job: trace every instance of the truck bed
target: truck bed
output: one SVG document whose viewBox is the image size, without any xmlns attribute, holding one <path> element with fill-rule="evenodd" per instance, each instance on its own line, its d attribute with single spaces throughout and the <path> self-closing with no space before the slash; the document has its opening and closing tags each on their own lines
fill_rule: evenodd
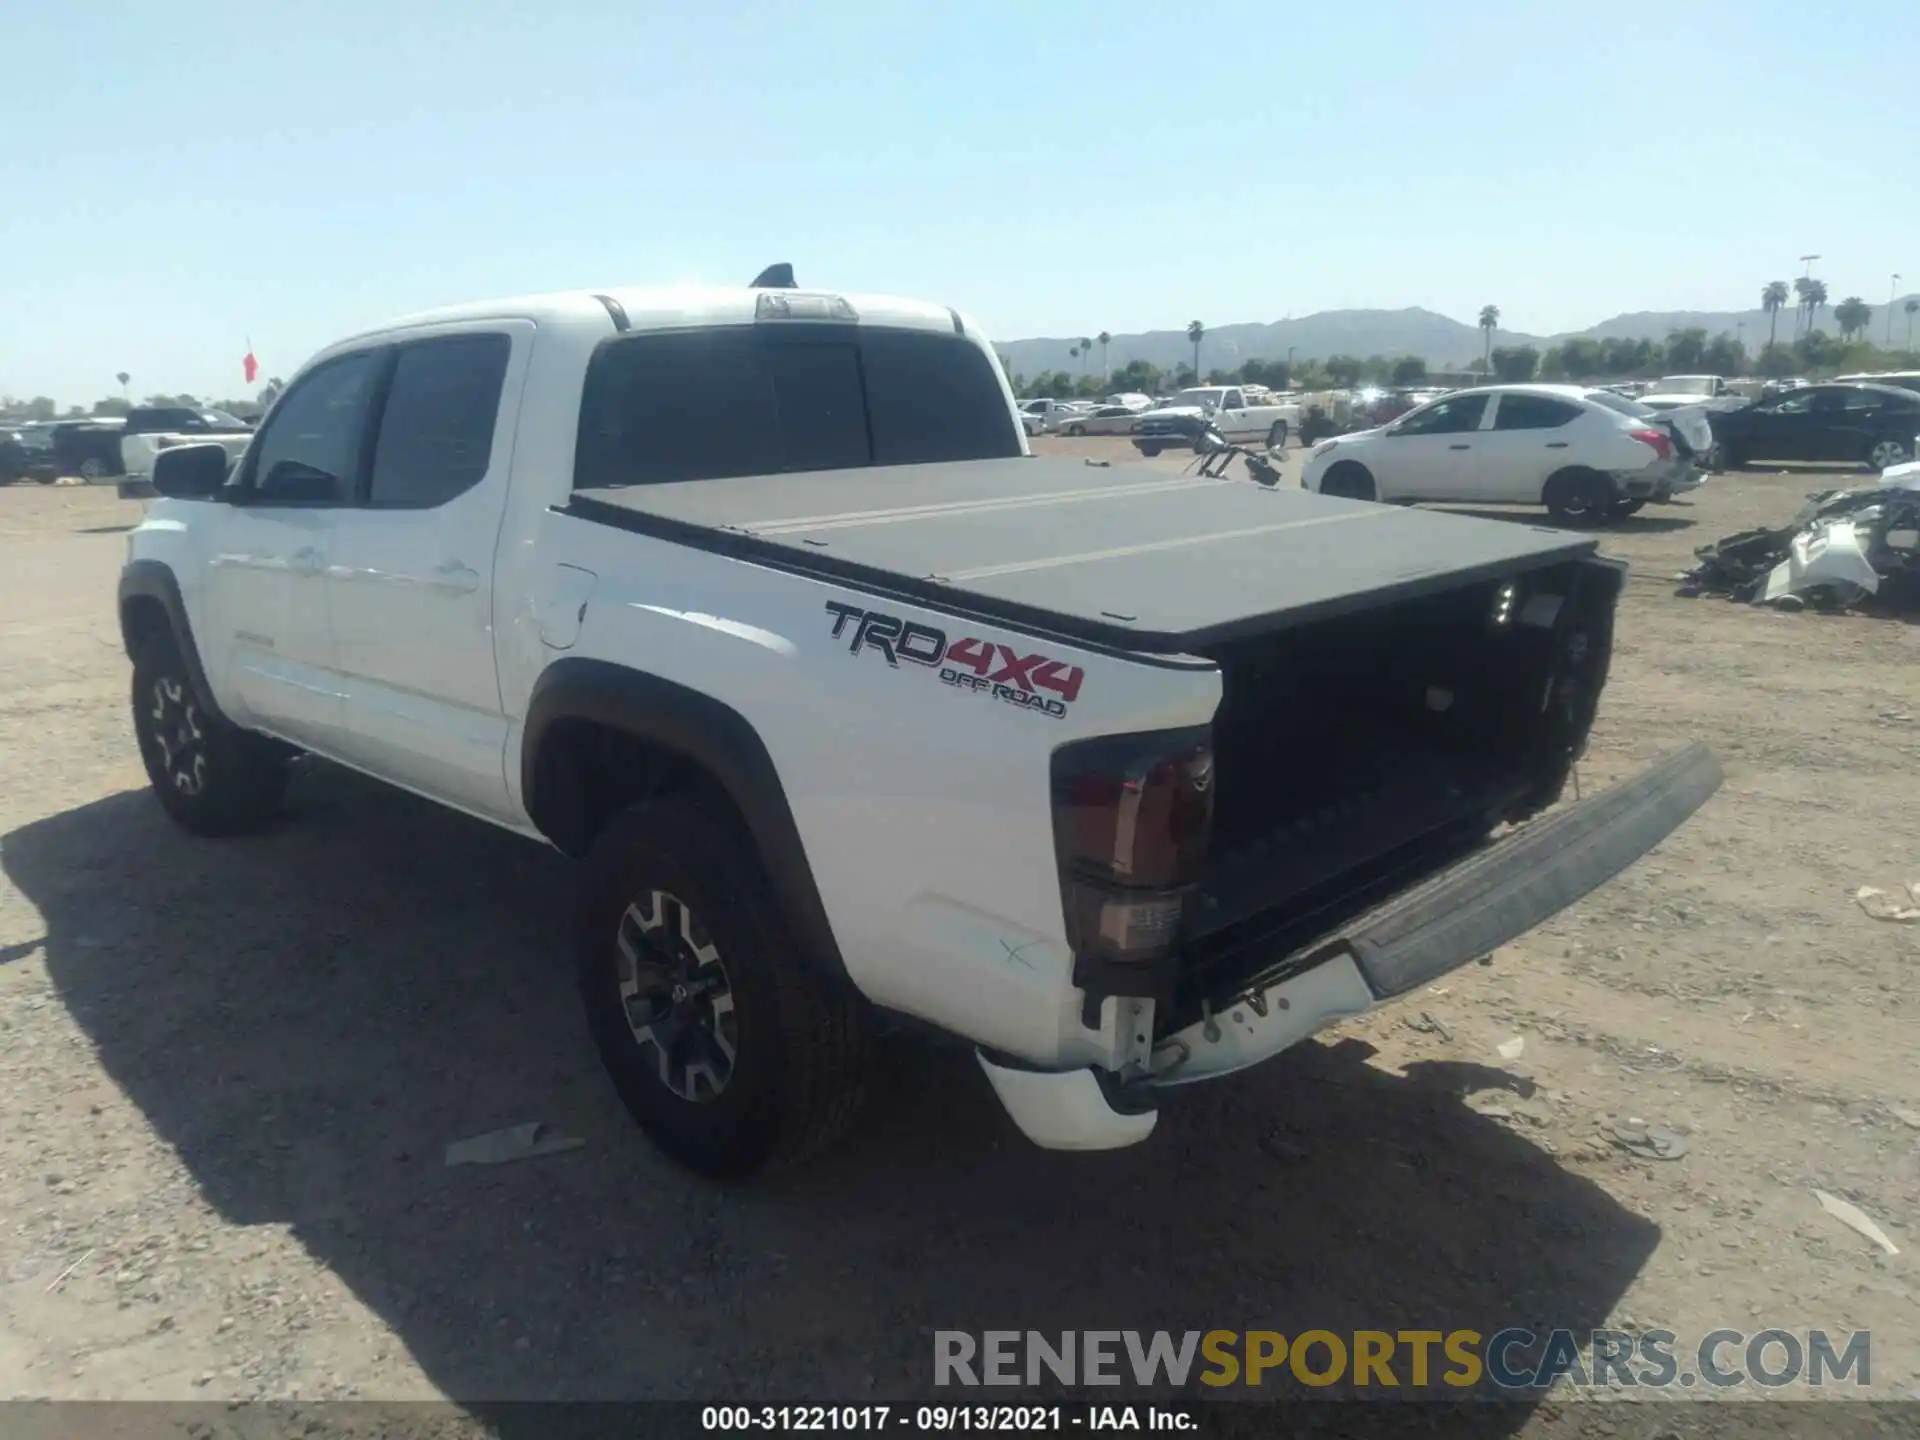
<svg viewBox="0 0 1920 1440">
<path fill-rule="evenodd" d="M 1548 528 L 1320 496 L 1297 489 L 1267 489 L 1244 479 L 1210 480 L 1138 469 L 1094 467 L 1054 458 L 1023 458 L 756 476 L 576 491 L 562 513 L 800 573 L 1117 650 L 1177 654 L 1586 555 L 1596 548 L 1591 538 Z"/>
</svg>

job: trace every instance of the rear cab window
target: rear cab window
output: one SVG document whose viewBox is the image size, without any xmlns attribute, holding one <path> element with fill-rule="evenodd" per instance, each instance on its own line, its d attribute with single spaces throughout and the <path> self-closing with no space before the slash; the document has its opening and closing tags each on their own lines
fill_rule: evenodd
<svg viewBox="0 0 1920 1440">
<path fill-rule="evenodd" d="M 378 508 L 433 508 L 445 503 L 479 483 L 489 468 L 503 385 L 511 350 L 510 337 L 497 332 L 442 337 L 405 344 L 395 357 L 382 411 L 370 478 L 369 505 Z"/>
<path fill-rule="evenodd" d="M 752 326 L 644 332 L 605 340 L 590 360 L 583 391 L 574 486 L 583 489 L 752 475 L 1012 457 L 1023 453 L 1021 436 L 991 363 L 978 346 L 960 335 L 897 328 L 825 325 L 774 332 Z"/>
<path fill-rule="evenodd" d="M 1521 392 L 1510 392 L 1500 395 L 1495 413 L 1493 427 L 1494 431 L 1536 430 L 1557 428 L 1576 418 L 1581 412 L 1578 406 L 1552 397 Z"/>
</svg>

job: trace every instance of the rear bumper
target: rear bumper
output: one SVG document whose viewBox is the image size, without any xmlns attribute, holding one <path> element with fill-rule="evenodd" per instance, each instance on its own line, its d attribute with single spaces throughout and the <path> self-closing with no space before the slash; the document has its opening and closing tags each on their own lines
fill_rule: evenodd
<svg viewBox="0 0 1920 1440">
<path fill-rule="evenodd" d="M 1724 775 L 1708 748 L 1697 744 L 1665 758 L 1628 781 L 1520 829 L 1310 946 L 1303 969 L 1297 955 L 1277 956 L 1267 973 L 1287 977 L 1269 985 L 1256 977 L 1244 990 L 1217 999 L 1205 1019 L 1155 1043 L 1148 1072 L 1116 1086 L 1084 1071 L 1020 1077 L 1020 1103 L 1044 1118 L 1031 1123 L 995 1079 L 1009 1110 L 1034 1141 L 1049 1148 L 1108 1148 L 1146 1136 L 1139 1116 L 1156 1091 L 1232 1073 L 1258 1063 L 1340 1020 L 1416 989 L 1519 937 L 1610 880 L 1672 833 L 1716 792 Z"/>
</svg>

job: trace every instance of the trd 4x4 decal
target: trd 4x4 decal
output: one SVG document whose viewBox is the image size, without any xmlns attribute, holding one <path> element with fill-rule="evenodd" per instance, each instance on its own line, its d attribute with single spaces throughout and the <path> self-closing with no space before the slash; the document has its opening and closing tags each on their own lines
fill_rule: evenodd
<svg viewBox="0 0 1920 1440">
<path fill-rule="evenodd" d="M 903 662 L 936 669 L 942 682 L 957 689 L 986 694 L 1021 708 L 1061 719 L 1067 712 L 1067 706 L 1076 700 L 1085 677 L 1083 668 L 1039 653 L 1026 654 L 1014 646 L 970 636 L 950 641 L 942 629 L 840 602 L 827 602 L 826 609 L 834 617 L 831 634 L 835 638 L 849 638 L 849 653 L 875 652 L 895 669 Z"/>
</svg>

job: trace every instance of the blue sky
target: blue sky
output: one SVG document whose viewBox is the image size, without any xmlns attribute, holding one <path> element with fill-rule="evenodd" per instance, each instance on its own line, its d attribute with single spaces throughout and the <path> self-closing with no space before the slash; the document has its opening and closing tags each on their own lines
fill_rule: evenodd
<svg viewBox="0 0 1920 1440">
<path fill-rule="evenodd" d="M 1916 0 L 1857 0 L 1827 9 L 1774 0 L 1600 6 L 1505 0 L 1298 6 L 1275 0 L 1176 7 L 1116 0 L 770 5 L 383 0 L 171 4 L 6 0 L 0 40 L 16 83 L 40 60 L 59 83 L 12 91 L 0 164 L 0 391 L 90 404 L 130 370 L 134 390 L 236 395 L 248 336 L 267 373 L 289 375 L 313 349 L 362 324 L 429 305 L 534 290 L 692 279 L 743 283 L 769 260 L 792 259 L 803 284 L 906 293 L 960 305 L 1000 339 L 1273 319 L 1337 307 L 1422 305 L 1466 320 L 1493 301 L 1509 327 L 1539 333 L 1584 326 L 1621 310 L 1742 307 L 1814 250 L 1833 293 L 1884 303 L 1891 271 L 1920 283 L 1920 165 L 1911 156 Z"/>
</svg>

